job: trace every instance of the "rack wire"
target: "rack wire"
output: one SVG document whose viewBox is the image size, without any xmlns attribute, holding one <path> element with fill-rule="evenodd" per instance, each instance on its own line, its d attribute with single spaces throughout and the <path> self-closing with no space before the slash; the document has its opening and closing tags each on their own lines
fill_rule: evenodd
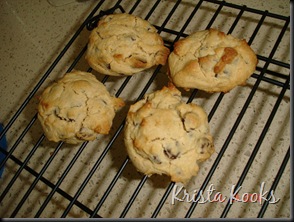
<svg viewBox="0 0 294 222">
<path fill-rule="evenodd" d="M 180 1 L 158 1 L 129 1 L 118 1 L 112 5 L 105 1 L 100 1 L 74 34 L 70 40 L 37 83 L 1 132 L 0 139 L 8 136 L 9 150 L 0 149 L 5 158 L 1 161 L 0 168 L 5 167 L 5 173 L 1 183 L 0 198 L 2 217 L 160 217 L 290 217 L 290 197 L 284 194 L 289 192 L 289 181 L 290 137 L 288 121 L 290 106 L 290 57 L 286 56 L 288 48 L 281 48 L 281 42 L 285 42 L 289 45 L 290 17 L 248 7 L 215 0 L 201 0 L 192 4 Z M 187 103 L 194 102 L 203 105 L 207 111 L 210 124 L 216 141 L 216 154 L 207 162 L 202 164 L 200 172 L 186 188 L 190 190 L 194 188 L 203 191 L 207 190 L 211 183 L 217 185 L 221 192 L 225 192 L 223 180 L 234 183 L 234 193 L 244 187 L 251 193 L 262 180 L 266 180 L 268 192 L 264 195 L 270 200 L 272 191 L 284 196 L 276 203 L 271 205 L 269 201 L 264 201 L 260 204 L 254 203 L 231 203 L 227 200 L 222 203 L 211 203 L 199 204 L 199 201 L 180 201 L 176 204 L 171 204 L 169 200 L 179 186 L 164 176 L 153 176 L 149 178 L 137 172 L 125 153 L 123 145 L 123 132 L 127 106 L 116 119 L 110 135 L 99 137 L 96 142 L 85 142 L 76 148 L 61 142 L 57 144 L 47 141 L 40 128 L 35 112 L 29 120 L 23 121 L 23 113 L 31 106 L 36 105 L 35 97 L 49 82 L 49 77 L 56 69 L 82 35 L 87 36 L 103 15 L 124 12 L 138 15 L 151 22 L 162 36 L 167 47 L 173 50 L 173 43 L 197 30 L 214 27 L 231 34 L 246 38 L 251 46 L 256 49 L 259 62 L 255 72 L 250 79 L 247 87 L 238 87 L 234 92 L 209 95 L 196 89 L 182 94 Z M 90 67 L 85 70 L 95 74 L 115 96 L 126 98 L 130 104 L 142 99 L 145 94 L 166 84 L 167 80 L 165 67 L 157 66 L 143 74 L 116 79 L 96 73 Z M 84 45 L 65 72 L 84 67 L 86 63 L 82 60 L 87 47 L 87 38 L 83 38 Z M 260 97 L 265 97 L 271 105 L 269 111 L 267 105 L 259 107 Z M 182 24 L 175 22 L 175 14 L 182 14 Z M 254 125 L 258 125 L 259 133 L 255 135 L 250 131 L 255 129 Z M 276 142 L 271 146 L 271 135 L 277 135 Z M 270 173 L 263 174 L 263 167 L 272 169 Z M 193 200 L 200 198 L 201 192 L 196 192 Z M 266 159 L 261 163 L 257 162 L 263 155 Z M 274 167 L 268 166 L 267 159 L 273 163 Z M 217 176 L 227 174 L 222 179 Z M 263 111 L 257 113 L 256 107 Z M 238 159 L 241 163 L 231 162 Z M 263 48 L 270 49 L 266 53 Z M 252 179 L 260 176 L 260 180 Z M 172 7 L 165 6 L 172 3 Z"/>
</svg>

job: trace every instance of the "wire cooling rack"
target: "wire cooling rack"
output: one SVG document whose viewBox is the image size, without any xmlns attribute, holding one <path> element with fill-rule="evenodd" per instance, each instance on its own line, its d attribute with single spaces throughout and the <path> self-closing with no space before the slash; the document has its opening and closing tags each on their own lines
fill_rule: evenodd
<svg viewBox="0 0 294 222">
<path fill-rule="evenodd" d="M 42 77 L 38 80 L 25 100 L 5 126 L 0 135 L 1 141 L 7 138 L 8 150 L 1 147 L 2 158 L 0 168 L 5 167 L 0 189 L 1 217 L 8 217 L 153 217 L 190 217 L 194 218 L 245 217 L 270 217 L 290 218 L 290 124 L 290 40 L 289 17 L 223 1 L 205 0 L 197 1 L 193 4 L 182 1 L 159 1 L 118 1 L 114 3 L 99 1 L 97 5 L 78 29 Z M 256 70 L 245 86 L 237 88 L 226 94 L 222 93 L 209 94 L 196 90 L 182 91 L 183 97 L 187 103 L 193 102 L 203 106 L 208 114 L 211 131 L 215 139 L 216 153 L 207 161 L 202 164 L 198 175 L 185 187 L 169 181 L 168 177 L 155 175 L 149 178 L 137 172 L 126 154 L 123 142 L 123 131 L 125 118 L 129 105 L 143 98 L 146 93 L 156 90 L 167 84 L 166 67 L 158 66 L 137 75 L 119 78 L 101 75 L 90 69 L 84 60 L 89 32 L 96 26 L 98 21 L 103 15 L 124 12 L 137 15 L 153 23 L 163 38 L 167 47 L 173 50 L 173 43 L 195 31 L 212 27 L 246 40 L 256 52 L 259 60 Z M 123 98 L 128 105 L 117 114 L 110 135 L 102 135 L 93 142 L 86 142 L 78 146 L 49 142 L 43 134 L 36 113 L 37 95 L 56 77 L 52 77 L 60 68 L 63 58 L 68 65 L 66 72 L 76 69 L 92 72 L 102 81 L 113 95 Z M 227 198 L 233 193 L 239 201 Z M 210 191 L 212 195 L 214 201 L 207 196 Z"/>
</svg>

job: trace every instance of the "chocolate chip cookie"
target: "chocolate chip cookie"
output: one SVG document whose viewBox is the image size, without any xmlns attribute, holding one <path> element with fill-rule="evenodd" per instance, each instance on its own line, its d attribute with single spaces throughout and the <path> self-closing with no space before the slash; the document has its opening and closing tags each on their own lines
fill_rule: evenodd
<svg viewBox="0 0 294 222">
<path fill-rule="evenodd" d="M 208 29 L 210 30 L 197 31 L 186 38 L 180 40 L 174 44 L 174 50 L 169 56 L 168 60 L 169 70 L 168 74 L 171 80 L 176 86 L 185 88 L 186 89 L 195 88 L 209 92 L 227 92 L 237 86 L 246 84 L 246 80 L 252 75 L 255 70 L 258 61 L 255 53 L 245 40 L 241 40 L 214 29 Z"/>
<path fill-rule="evenodd" d="M 91 73 L 79 71 L 72 71 L 45 89 L 39 98 L 38 113 L 38 118 L 44 131 L 45 136 L 51 141 L 63 141 L 72 144 L 76 144 L 81 142 L 94 140 L 97 136 L 97 134 L 108 134 L 112 124 L 115 113 L 120 107 L 124 106 L 124 102 L 119 98 L 112 97 L 109 93 L 104 85 L 96 79 L 96 77 Z"/>
<path fill-rule="evenodd" d="M 157 32 L 156 28 L 147 21 L 139 17 L 125 13 L 115 14 L 107 15 L 98 22 L 98 26 L 91 31 L 85 58 L 91 67 L 99 73 L 108 75 L 117 76 L 133 75 L 134 74 L 142 71 L 159 64 L 164 65 L 170 52 L 168 48 L 164 46 L 164 43 L 161 37 Z"/>
<path fill-rule="evenodd" d="M 214 153 L 214 145 L 212 135 L 210 134 L 207 116 L 204 110 L 200 106 L 191 103 L 187 104 L 182 101 L 181 92 L 171 85 L 162 89 L 146 95 L 144 98 L 131 106 L 127 115 L 124 135 L 124 139 L 128 155 L 137 170 L 149 176 L 153 174 L 165 174 L 170 176 L 172 181 L 185 183 L 189 181 L 191 177 L 197 175 L 199 168 L 199 162 L 206 160 Z"/>
</svg>

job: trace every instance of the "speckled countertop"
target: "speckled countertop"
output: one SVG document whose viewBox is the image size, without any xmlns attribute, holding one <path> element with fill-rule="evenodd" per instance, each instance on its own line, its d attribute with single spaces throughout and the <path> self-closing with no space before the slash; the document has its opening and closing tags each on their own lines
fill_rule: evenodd
<svg viewBox="0 0 294 222">
<path fill-rule="evenodd" d="M 0 0 L 1 11 L 0 60 L 1 73 L 0 92 L 0 122 L 6 125 L 67 43 L 81 24 L 99 1 L 90 0 L 40 1 L 18 0 Z M 217 191 L 227 194 L 232 186 L 237 182 L 258 139 L 282 88 L 262 81 L 257 90 L 215 173 L 209 183 L 214 185 Z M 260 189 L 260 185 L 265 181 L 265 190 L 269 189 L 290 143 L 290 90 L 287 90 L 269 130 L 242 186 L 242 191 L 252 193 Z M 17 142 L 17 148 L 13 154 L 23 162 L 42 134 L 41 126 L 36 122 L 21 141 L 16 141 L 20 134 L 36 113 L 37 96 L 46 86 L 63 74 L 86 43 L 89 32 L 84 30 L 33 97 L 6 135 L 9 148 Z M 199 189 L 225 141 L 248 95 L 252 89 L 256 79 L 250 78 L 247 86 L 237 88 L 226 94 L 210 122 L 211 131 L 215 138 L 216 152 L 209 161 L 203 163 L 198 175 L 186 188 L 191 191 Z M 112 148 L 77 200 L 93 210 L 126 157 L 121 134 L 114 143 Z M 94 164 L 113 135 L 127 112 L 127 106 L 118 115 L 110 136 L 102 136 L 95 142 L 89 143 L 73 167 L 59 187 L 73 197 Z M 130 162 L 128 164 L 109 196 L 99 210 L 98 214 L 104 217 L 118 217 L 143 176 L 136 172 Z M 145 184 L 126 217 L 150 217 L 169 184 L 167 177 L 152 176 Z M 25 170 L 23 170 L 0 203 L 0 217 L 9 217 L 35 178 Z M 275 193 L 280 200 L 279 204 L 270 204 L 264 217 L 290 217 L 290 164 L 289 161 Z M 279 24 L 274 18 L 265 21 L 263 29 L 253 42 L 252 47 L 259 55 L 268 56 L 283 24 Z M 64 145 L 43 175 L 52 183 L 56 183 L 73 156 L 81 148 Z M 39 181 L 15 217 L 34 217 L 36 213 L 52 188 Z M 286 16 L 290 15 L 289 1 L 285 0 L 226 0 L 230 2 Z M 27 164 L 38 173 L 39 172 L 57 145 L 44 139 Z M 151 71 L 144 76 L 135 75 L 120 95 L 129 105 L 134 102 L 150 77 Z M 183 1 L 168 24 L 168 28 L 179 31 L 192 8 L 199 1 Z M 70 202 L 56 192 L 40 217 L 60 217 Z M 245 15 L 233 32 L 236 37 L 248 39 L 261 16 Z M 169 197 L 157 217 L 184 217 L 191 203 L 181 202 L 172 205 Z M 235 203 L 226 217 L 253 217 L 259 212 L 260 206 L 256 203 Z M 191 22 L 184 33 L 189 33 L 195 30 L 204 29 L 217 7 L 212 4 L 208 4 L 201 7 L 204 14 Z M 225 207 L 224 203 L 199 204 L 191 217 L 219 217 Z M 289 27 L 273 57 L 277 60 L 290 64 L 290 32 Z M 227 32 L 236 17 L 236 11 L 227 8 L 221 12 L 222 16 L 212 26 Z M 160 25 L 175 1 L 162 1 L 158 8 L 150 18 L 151 24 Z M 0 195 L 19 169 L 12 160 L 8 160 L 5 166 L 5 170 L 0 182 Z M 200 92 L 193 102 L 201 105 L 209 113 L 219 94 L 208 95 Z M 161 73 L 147 91 L 159 90 L 167 81 L 163 68 Z M 110 78 L 105 84 L 112 94 L 116 93 L 124 79 Z M 133 13 L 145 17 L 151 1 L 143 1 Z M 66 217 L 88 217 L 87 213 L 74 205 Z M 290 69 L 272 66 L 271 70 L 287 75 Z M 82 58 L 76 65 L 75 69 L 87 70 L 87 65 Z M 134 1 L 123 1 L 122 5 L 128 12 Z M 105 1 L 100 9 L 108 9 L 113 5 L 112 1 Z M 166 39 L 171 37 L 166 33 L 161 34 Z M 189 94 L 183 91 L 183 96 L 187 99 Z M 263 67 L 265 61 L 260 61 L 259 67 Z M 99 80 L 104 77 L 96 73 Z"/>
</svg>

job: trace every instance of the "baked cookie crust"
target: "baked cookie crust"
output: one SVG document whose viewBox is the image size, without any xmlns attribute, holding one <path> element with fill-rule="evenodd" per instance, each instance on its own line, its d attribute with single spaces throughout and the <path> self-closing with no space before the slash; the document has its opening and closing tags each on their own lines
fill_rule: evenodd
<svg viewBox="0 0 294 222">
<path fill-rule="evenodd" d="M 66 74 L 60 79 L 45 89 L 39 98 L 38 113 L 38 118 L 44 131 L 45 136 L 51 141 L 57 142 L 62 141 L 71 144 L 76 144 L 81 142 L 94 140 L 97 136 L 97 134 L 108 134 L 111 127 L 113 119 L 117 110 L 125 104 L 122 99 L 111 96 L 104 85 L 96 79 L 96 77 L 91 73 L 79 71 L 73 71 Z"/>
<path fill-rule="evenodd" d="M 199 168 L 198 163 L 207 159 L 214 153 L 214 145 L 212 136 L 209 132 L 209 127 L 206 113 L 200 106 L 191 103 L 187 104 L 181 101 L 181 92 L 173 86 L 169 86 L 153 93 L 148 94 L 141 100 L 131 106 L 127 115 L 124 135 L 124 139 L 128 155 L 137 170 L 149 176 L 153 174 L 165 174 L 170 176 L 172 181 L 177 182 L 185 183 L 189 181 L 191 177 L 197 175 Z"/>
<path fill-rule="evenodd" d="M 98 23 L 97 27 L 91 31 L 85 58 L 91 67 L 99 73 L 114 76 L 119 76 L 132 75 L 159 64 L 165 65 L 170 51 L 165 45 L 161 37 L 157 32 L 156 28 L 147 21 L 139 17 L 125 13 L 120 14 L 113 14 L 103 17 Z"/>
<path fill-rule="evenodd" d="M 169 69 L 168 74 L 170 79 L 176 86 L 185 88 L 186 89 L 198 89 L 209 92 L 227 92 L 237 86 L 246 84 L 246 80 L 252 75 L 255 70 L 258 61 L 255 53 L 245 40 L 241 40 L 214 29 L 208 29 L 210 30 L 197 31 L 186 38 L 178 41 L 174 44 L 174 50 L 169 56 L 168 61 Z"/>
</svg>

